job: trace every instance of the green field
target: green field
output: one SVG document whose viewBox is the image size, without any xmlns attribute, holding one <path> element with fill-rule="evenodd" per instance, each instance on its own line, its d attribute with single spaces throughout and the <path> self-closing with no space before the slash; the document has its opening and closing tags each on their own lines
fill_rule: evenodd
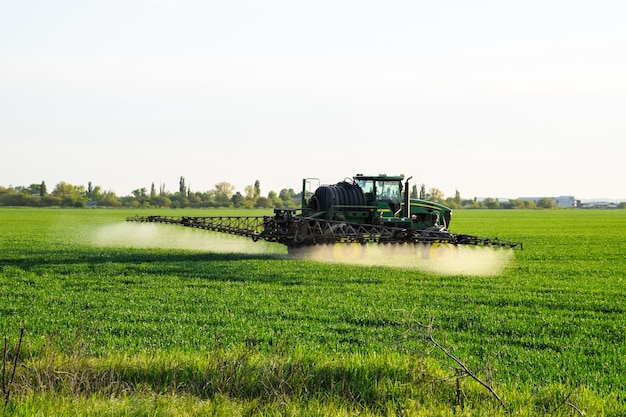
<svg viewBox="0 0 626 417">
<path fill-rule="evenodd" d="M 4 415 L 415 415 L 626 415 L 626 230 L 626 210 L 456 210 L 450 231 L 524 242 L 523 251 L 481 250 L 461 252 L 461 258 L 426 261 L 381 255 L 372 249 L 367 262 L 330 262 L 289 258 L 282 246 L 171 225 L 125 223 L 132 210 L 0 209 L 0 334 L 6 338 L 2 380 Z M 264 212 L 154 211 L 140 214 L 207 215 L 258 215 Z M 18 358 L 14 361 L 21 328 L 25 331 Z M 467 369 L 494 391 L 489 390 L 466 373 Z M 14 363 L 17 371 L 9 385 Z"/>
</svg>

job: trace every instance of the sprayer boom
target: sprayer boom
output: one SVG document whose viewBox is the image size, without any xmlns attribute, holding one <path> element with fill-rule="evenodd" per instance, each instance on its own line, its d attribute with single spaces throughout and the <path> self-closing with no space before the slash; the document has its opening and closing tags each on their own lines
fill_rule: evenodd
<svg viewBox="0 0 626 417">
<path fill-rule="evenodd" d="M 296 215 L 294 210 L 277 209 L 274 216 L 210 216 L 204 217 L 176 216 L 134 216 L 126 219 L 132 222 L 163 223 L 172 224 L 247 237 L 255 241 L 262 240 L 286 245 L 291 249 L 315 245 L 345 243 L 373 244 L 418 244 L 425 245 L 440 244 L 486 246 L 501 248 L 522 249 L 521 243 L 461 234 L 452 234 L 442 227 L 432 227 L 425 230 L 415 230 L 394 226 L 351 223 L 343 221 L 321 219 Z"/>
</svg>

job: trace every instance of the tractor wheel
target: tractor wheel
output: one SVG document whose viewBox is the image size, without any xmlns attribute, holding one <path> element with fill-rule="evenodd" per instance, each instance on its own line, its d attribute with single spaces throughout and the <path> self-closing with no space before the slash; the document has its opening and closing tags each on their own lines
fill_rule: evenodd
<svg viewBox="0 0 626 417">
<path fill-rule="evenodd" d="M 422 258 L 424 259 L 439 260 L 452 259 L 456 257 L 458 253 L 458 248 L 456 245 L 448 243 L 441 243 L 437 242 L 429 245 L 425 245 L 422 249 Z"/>
<path fill-rule="evenodd" d="M 359 259 L 364 256 L 365 250 L 365 245 L 357 242 L 351 242 L 349 243 L 335 243 L 333 246 L 333 258 L 338 260 L 345 259 Z"/>
</svg>

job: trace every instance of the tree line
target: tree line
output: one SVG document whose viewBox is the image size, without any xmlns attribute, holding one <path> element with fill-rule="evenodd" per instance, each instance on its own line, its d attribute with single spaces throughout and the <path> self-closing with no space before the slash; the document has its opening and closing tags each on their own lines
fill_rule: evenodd
<svg viewBox="0 0 626 417">
<path fill-rule="evenodd" d="M 213 189 L 206 191 L 191 191 L 184 177 L 180 177 L 178 190 L 174 192 L 167 191 L 162 184 L 158 190 L 153 182 L 150 189 L 140 188 L 133 190 L 130 195 L 119 197 L 114 192 L 104 190 L 99 186 L 89 182 L 87 186 L 71 184 L 61 181 L 49 192 L 45 181 L 27 186 L 6 187 L 0 186 L 0 206 L 51 207 L 95 207 L 152 208 L 300 208 L 302 195 L 291 189 L 283 189 L 279 192 L 269 191 L 266 196 L 262 196 L 260 183 L 257 179 L 253 185 L 246 186 L 243 193 L 236 191 L 234 186 L 227 182 L 216 183 Z M 549 209 L 558 208 L 553 198 L 545 197 L 536 202 L 518 199 L 503 201 L 494 198 L 476 199 L 463 199 L 457 189 L 453 197 L 447 197 L 437 188 L 427 189 L 423 183 L 420 188 L 413 184 L 410 196 L 443 204 L 453 209 L 465 208 L 476 209 L 529 209 L 540 208 Z M 619 208 L 624 208 L 625 204 L 620 202 Z"/>
<path fill-rule="evenodd" d="M 292 189 L 284 189 L 279 192 L 271 191 L 265 196 L 261 195 L 260 183 L 257 179 L 253 185 L 246 186 L 243 194 L 235 190 L 234 186 L 227 182 L 220 182 L 211 190 L 200 192 L 193 192 L 187 185 L 184 177 L 180 177 L 178 192 L 168 192 L 162 184 L 158 190 L 153 182 L 150 189 L 140 188 L 133 190 L 129 196 L 117 196 L 114 192 L 103 190 L 101 186 L 89 182 L 87 186 L 70 184 L 62 181 L 49 192 L 45 181 L 27 186 L 6 187 L 0 186 L 0 206 L 53 207 L 109 207 L 142 208 L 160 207 L 169 208 L 272 208 L 276 207 L 295 208 L 300 206 L 300 195 Z"/>
</svg>

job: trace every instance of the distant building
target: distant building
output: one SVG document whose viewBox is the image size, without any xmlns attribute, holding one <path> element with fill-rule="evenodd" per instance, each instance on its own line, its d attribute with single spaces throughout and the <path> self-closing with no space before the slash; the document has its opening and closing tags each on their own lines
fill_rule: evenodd
<svg viewBox="0 0 626 417">
<path fill-rule="evenodd" d="M 561 207 L 572 208 L 577 207 L 577 201 L 576 201 L 574 196 L 559 196 L 561 197 L 556 197 L 554 200 L 557 205 L 557 206 Z"/>
<path fill-rule="evenodd" d="M 582 203 L 580 207 L 584 208 L 605 209 L 613 209 L 617 208 L 617 204 L 615 202 L 597 201 L 589 201 Z"/>
<path fill-rule="evenodd" d="M 574 196 L 561 196 L 557 197 L 519 197 L 518 199 L 522 201 L 532 201 L 536 203 L 545 198 L 548 198 L 553 200 L 557 206 L 567 208 L 574 208 L 580 206 L 580 201 L 576 200 Z"/>
</svg>

